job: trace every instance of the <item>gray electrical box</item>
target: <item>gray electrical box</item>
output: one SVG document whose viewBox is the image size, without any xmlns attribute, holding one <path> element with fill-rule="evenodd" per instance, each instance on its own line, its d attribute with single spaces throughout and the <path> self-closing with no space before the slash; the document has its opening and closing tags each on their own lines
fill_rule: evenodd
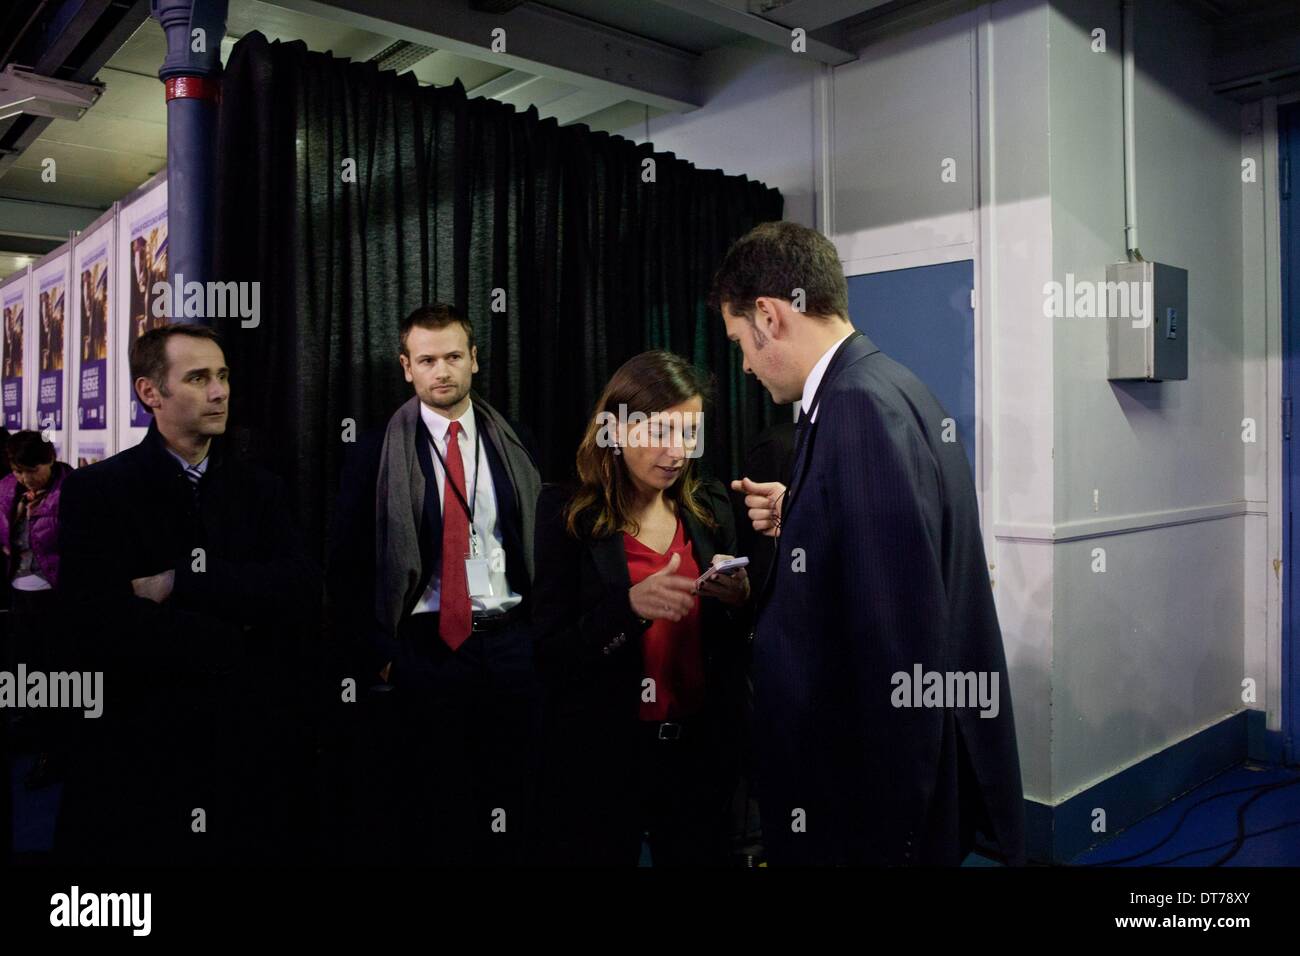
<svg viewBox="0 0 1300 956">
<path fill-rule="evenodd" d="M 1183 269 L 1155 262 L 1118 262 L 1107 267 L 1106 312 L 1108 322 L 1109 380 L 1186 380 L 1188 376 L 1188 272 Z"/>
</svg>

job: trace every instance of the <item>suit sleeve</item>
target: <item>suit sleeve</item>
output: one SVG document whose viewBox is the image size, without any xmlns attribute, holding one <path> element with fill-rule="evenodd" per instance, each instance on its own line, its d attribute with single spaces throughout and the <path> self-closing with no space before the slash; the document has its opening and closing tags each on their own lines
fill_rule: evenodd
<svg viewBox="0 0 1300 956">
<path fill-rule="evenodd" d="M 92 472 L 75 471 L 64 480 L 60 502 L 60 540 L 61 562 L 58 590 L 66 600 L 67 612 L 79 645 L 92 663 L 126 662 L 135 669 L 211 673 L 229 671 L 239 659 L 242 649 L 231 638 L 229 626 L 167 600 L 161 604 L 134 595 L 128 576 L 121 569 L 120 543 L 128 538 L 124 515 L 102 488 L 101 478 Z"/>
<path fill-rule="evenodd" d="M 193 556 L 181 555 L 177 565 L 173 593 L 169 600 L 184 609 L 219 618 L 235 624 L 251 624 L 280 616 L 287 610 L 307 610 L 313 615 L 320 598 L 319 575 L 307 552 L 301 535 L 292 517 L 284 484 L 278 477 L 271 476 L 259 489 L 260 519 L 255 525 L 261 530 L 250 560 L 233 560 L 207 553 L 201 570 L 195 571 Z"/>
<path fill-rule="evenodd" d="M 580 565 L 585 558 L 586 544 L 568 534 L 565 525 L 564 514 L 567 497 L 560 488 L 551 487 L 544 490 L 539 500 L 535 546 L 536 573 L 533 592 L 533 618 L 536 636 L 538 667 L 546 675 L 555 676 L 597 666 L 615 654 L 624 652 L 645 629 L 631 608 L 628 590 L 607 590 L 593 606 L 582 607 Z M 626 639 L 608 655 L 603 652 L 621 632 Z"/>
<path fill-rule="evenodd" d="M 926 774 L 925 762 L 937 758 L 937 710 L 893 708 L 894 674 L 904 671 L 910 678 L 917 663 L 926 672 L 945 669 L 949 633 L 948 602 L 942 568 L 942 491 L 937 464 L 916 424 L 863 390 L 849 393 L 834 409 L 826 408 L 828 431 L 817 437 L 817 449 L 828 454 L 835 478 L 818 488 L 836 530 L 831 553 L 823 557 L 834 565 L 827 569 L 837 581 L 836 600 L 844 602 L 845 653 L 858 727 L 854 728 L 860 741 L 879 741 L 882 734 L 895 735 L 909 753 L 919 779 Z M 874 760 L 883 748 L 871 747 Z M 880 767 L 868 766 L 868 778 Z"/>
</svg>

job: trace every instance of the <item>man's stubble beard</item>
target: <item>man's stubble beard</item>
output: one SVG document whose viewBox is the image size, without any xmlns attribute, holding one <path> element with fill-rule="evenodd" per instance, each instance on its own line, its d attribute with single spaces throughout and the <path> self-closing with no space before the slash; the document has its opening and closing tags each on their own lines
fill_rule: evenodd
<svg viewBox="0 0 1300 956">
<path fill-rule="evenodd" d="M 450 399 L 439 399 L 434 385 L 429 387 L 428 397 L 424 400 L 426 404 L 435 409 L 448 409 L 457 406 L 470 392 L 472 385 L 467 385 L 462 389 L 458 389 Z"/>
</svg>

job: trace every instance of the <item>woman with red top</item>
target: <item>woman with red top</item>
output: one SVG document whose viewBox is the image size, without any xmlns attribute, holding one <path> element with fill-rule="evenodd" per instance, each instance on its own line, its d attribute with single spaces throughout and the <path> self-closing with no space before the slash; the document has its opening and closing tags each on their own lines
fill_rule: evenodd
<svg viewBox="0 0 1300 956">
<path fill-rule="evenodd" d="M 635 866 L 647 837 L 654 865 L 725 865 L 729 858 L 729 799 L 736 781 L 745 689 L 745 639 L 739 611 L 750 593 L 744 569 L 695 585 L 701 572 L 733 555 L 736 537 L 727 493 L 720 483 L 695 474 L 708 381 L 701 372 L 671 352 L 653 351 L 633 357 L 614 374 L 599 400 L 577 455 L 578 488 L 545 487 L 538 504 L 533 617 L 537 636 L 538 665 L 546 687 L 539 862 Z"/>
</svg>

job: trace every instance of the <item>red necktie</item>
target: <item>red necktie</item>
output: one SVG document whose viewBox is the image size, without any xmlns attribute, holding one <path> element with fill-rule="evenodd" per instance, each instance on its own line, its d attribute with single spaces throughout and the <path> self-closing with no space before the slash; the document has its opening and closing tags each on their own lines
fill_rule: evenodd
<svg viewBox="0 0 1300 956">
<path fill-rule="evenodd" d="M 445 459 L 446 477 L 443 502 L 442 558 L 439 631 L 440 637 L 455 652 L 472 632 L 472 610 L 468 593 L 465 562 L 469 544 L 469 521 L 461 500 L 468 501 L 464 468 L 458 444 L 458 436 L 461 429 L 459 422 L 452 422 L 448 427 Z M 461 490 L 459 497 L 453 487 Z"/>
</svg>

